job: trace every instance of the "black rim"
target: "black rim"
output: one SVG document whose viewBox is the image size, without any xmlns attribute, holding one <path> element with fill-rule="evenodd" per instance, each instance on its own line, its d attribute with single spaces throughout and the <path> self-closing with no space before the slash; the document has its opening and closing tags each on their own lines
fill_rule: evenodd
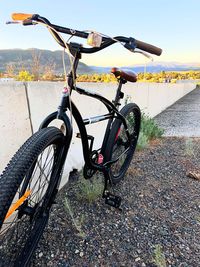
<svg viewBox="0 0 200 267">
<path fill-rule="evenodd" d="M 4 222 L 0 231 L 0 256 L 2 260 L 1 266 L 18 266 L 20 257 L 26 262 L 30 257 L 33 252 L 36 245 L 34 241 L 30 242 L 30 236 L 32 236 L 38 241 L 42 231 L 36 231 L 36 229 L 43 228 L 44 222 L 47 222 L 48 208 L 46 204 L 48 200 L 46 196 L 50 188 L 52 176 L 52 171 L 56 162 L 57 154 L 57 150 L 55 145 L 49 145 L 46 149 L 41 152 L 37 159 L 28 170 L 15 196 L 11 206 L 30 189 L 31 193 L 19 208 L 8 218 Z M 30 243 L 34 243 L 30 247 Z"/>
<path fill-rule="evenodd" d="M 129 164 L 135 149 L 137 141 L 138 135 L 138 125 L 136 113 L 132 110 L 125 116 L 130 136 L 130 141 L 128 138 L 127 134 L 126 134 L 124 125 L 121 123 L 116 134 L 115 140 L 111 154 L 112 156 L 111 160 L 114 160 L 118 158 L 118 161 L 112 165 L 110 170 L 113 178 L 115 179 L 122 175 L 127 168 Z"/>
</svg>

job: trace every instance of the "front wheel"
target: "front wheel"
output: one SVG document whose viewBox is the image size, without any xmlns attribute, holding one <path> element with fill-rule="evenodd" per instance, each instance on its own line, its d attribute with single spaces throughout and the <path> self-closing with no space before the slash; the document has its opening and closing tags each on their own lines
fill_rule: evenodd
<svg viewBox="0 0 200 267">
<path fill-rule="evenodd" d="M 110 136 L 109 136 L 107 144 L 104 159 L 105 157 L 105 162 L 112 161 L 117 161 L 111 164 L 109 171 L 105 175 L 111 180 L 113 184 L 115 184 L 122 180 L 129 166 L 134 153 L 136 147 L 140 129 L 141 113 L 139 108 L 136 104 L 130 103 L 123 107 L 120 113 L 125 117 L 128 129 L 129 135 L 129 139 L 128 137 L 123 123 L 121 119 L 116 119 L 113 123 L 111 130 Z"/>
<path fill-rule="evenodd" d="M 14 156 L 0 177 L 0 263 L 0 267 L 5 266 L 18 266 L 23 267 L 28 266 L 32 255 L 42 234 L 49 217 L 49 211 L 55 196 L 61 170 L 61 162 L 63 147 L 63 135 L 61 131 L 54 127 L 50 127 L 41 130 L 36 133 L 30 138 L 26 142 L 18 151 Z"/>
</svg>

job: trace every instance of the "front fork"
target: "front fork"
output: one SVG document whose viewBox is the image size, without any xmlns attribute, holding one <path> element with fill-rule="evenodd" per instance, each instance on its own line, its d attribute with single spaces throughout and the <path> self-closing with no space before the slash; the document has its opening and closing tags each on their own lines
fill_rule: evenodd
<svg viewBox="0 0 200 267">
<path fill-rule="evenodd" d="M 48 116 L 41 124 L 39 129 L 45 128 L 49 126 L 50 123 L 56 119 L 57 119 L 61 120 L 63 123 L 65 127 L 65 133 L 63 143 L 63 149 L 61 157 L 59 158 L 60 164 L 59 163 L 59 168 L 57 171 L 57 172 L 59 175 L 59 179 L 57 180 L 56 189 L 57 191 L 59 186 L 62 174 L 63 169 L 67 155 L 71 141 L 72 137 L 72 128 L 71 123 L 68 117 L 65 113 L 66 112 L 61 112 L 60 115 L 58 110 Z M 58 113 L 59 115 L 59 119 L 58 117 Z"/>
</svg>

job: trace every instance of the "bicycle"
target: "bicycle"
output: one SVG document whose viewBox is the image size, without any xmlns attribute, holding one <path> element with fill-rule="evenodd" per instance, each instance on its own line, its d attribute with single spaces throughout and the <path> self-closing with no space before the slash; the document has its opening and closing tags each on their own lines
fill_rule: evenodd
<svg viewBox="0 0 200 267">
<path fill-rule="evenodd" d="M 82 53 L 92 53 L 97 52 L 119 41 L 126 48 L 133 52 L 138 48 L 144 51 L 157 55 L 162 53 L 161 49 L 146 43 L 137 40 L 131 37 L 129 38 L 121 36 L 113 38 L 95 33 L 74 30 L 52 24 L 47 19 L 36 14 L 21 14 L 17 13 L 12 15 L 13 21 L 21 21 L 24 26 L 39 24 L 45 25 L 58 43 L 65 49 L 68 49 L 70 53 L 73 57 L 72 66 L 67 76 L 67 85 L 63 90 L 61 102 L 57 111 L 49 115 L 42 123 L 38 131 L 30 137 L 12 158 L 0 177 L 0 256 L 4 255 L 1 261 L 0 266 L 28 266 L 46 225 L 48 220 L 51 207 L 55 201 L 65 161 L 72 137 L 72 125 L 70 117 L 65 113 L 69 109 L 77 124 L 80 132 L 76 137 L 81 138 L 85 163 L 83 170 L 84 178 L 89 179 L 98 171 L 102 172 L 104 176 L 104 183 L 103 198 L 105 198 L 105 203 L 116 208 L 120 208 L 121 197 L 117 196 L 109 191 L 109 187 L 111 187 L 122 180 L 129 166 L 135 150 L 139 134 L 141 117 L 141 113 L 139 107 L 133 103 L 126 104 L 119 112 L 120 100 L 124 98 L 124 93 L 121 91 L 122 87 L 127 81 L 132 82 L 137 82 L 137 77 L 135 73 L 113 68 L 112 73 L 117 77 L 118 85 L 115 98 L 112 102 L 100 95 L 77 87 L 75 83 L 78 64 Z M 71 99 L 71 95 L 73 90 L 86 96 L 94 98 L 102 102 L 108 110 L 108 113 L 90 118 L 83 119 L 78 109 Z M 94 137 L 87 134 L 86 125 L 99 122 L 107 119 L 107 125 L 101 148 L 97 150 L 93 150 L 93 145 Z M 65 42 L 59 33 L 64 33 L 73 36 L 89 39 L 93 47 L 89 48 L 73 42 Z M 63 130 L 48 125 L 57 118 L 63 123 Z"/>
</svg>

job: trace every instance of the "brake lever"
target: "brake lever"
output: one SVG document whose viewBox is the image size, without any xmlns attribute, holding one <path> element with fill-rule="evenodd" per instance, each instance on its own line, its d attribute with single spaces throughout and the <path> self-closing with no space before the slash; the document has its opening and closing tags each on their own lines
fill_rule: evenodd
<svg viewBox="0 0 200 267">
<path fill-rule="evenodd" d="M 20 24 L 22 22 L 18 21 L 8 21 L 4 24 L 8 24 L 6 25 L 11 24 Z"/>
<path fill-rule="evenodd" d="M 9 24 L 21 24 L 25 26 L 34 25 L 36 25 L 38 23 L 33 21 L 34 20 L 27 20 L 29 19 L 22 21 L 8 21 L 6 22 L 7 26 Z"/>
<path fill-rule="evenodd" d="M 134 50 L 133 53 L 140 53 L 141 54 L 152 61 L 154 60 L 152 56 L 145 52 L 138 50 Z"/>
</svg>

